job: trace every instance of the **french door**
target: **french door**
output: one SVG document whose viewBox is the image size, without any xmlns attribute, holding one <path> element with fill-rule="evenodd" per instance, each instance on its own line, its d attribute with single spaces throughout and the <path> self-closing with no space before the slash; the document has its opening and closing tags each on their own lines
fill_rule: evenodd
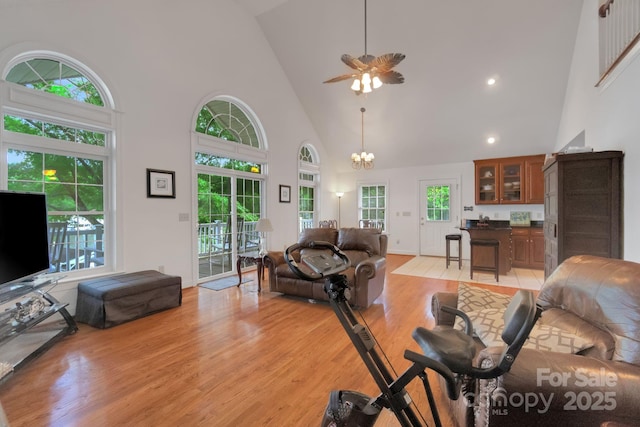
<svg viewBox="0 0 640 427">
<path fill-rule="evenodd" d="M 443 180 L 421 180 L 419 184 L 420 197 L 420 255 L 435 256 L 445 256 L 445 235 L 459 231 L 458 227 L 460 223 L 460 212 L 457 179 L 445 179 Z"/>
<path fill-rule="evenodd" d="M 197 264 L 199 281 L 205 281 L 217 276 L 236 273 L 236 262 L 238 254 L 244 254 L 258 251 L 259 237 L 255 229 L 256 224 L 261 216 L 263 203 L 262 198 L 263 180 L 222 174 L 199 172 L 197 176 L 198 202 L 198 233 Z"/>
</svg>

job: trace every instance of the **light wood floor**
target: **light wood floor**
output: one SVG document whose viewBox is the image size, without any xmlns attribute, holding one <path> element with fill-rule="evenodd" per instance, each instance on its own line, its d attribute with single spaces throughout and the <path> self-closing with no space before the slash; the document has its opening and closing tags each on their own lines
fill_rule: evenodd
<svg viewBox="0 0 640 427">
<path fill-rule="evenodd" d="M 67 337 L 0 385 L 0 399 L 12 427 L 66 426 L 316 426 L 320 424 L 331 389 L 348 389 L 376 395 L 377 388 L 329 306 L 258 291 L 254 282 L 218 292 L 201 288 L 184 289 L 182 306 L 106 330 L 95 329 L 81 323 L 78 334 Z M 434 292 L 456 289 L 458 282 L 399 275 L 389 273 L 413 257 L 393 255 L 388 257 L 386 290 L 373 306 L 362 313 L 398 372 L 410 365 L 402 357 L 405 348 L 419 349 L 410 336 L 416 326 L 433 326 L 429 303 Z M 421 384 L 411 384 L 410 394 L 426 417 L 429 413 Z M 393 416 L 388 413 L 381 416 L 377 425 L 397 425 Z M 512 293 L 508 288 L 492 288 L 499 292 Z M 448 425 L 446 414 L 441 414 Z"/>
</svg>

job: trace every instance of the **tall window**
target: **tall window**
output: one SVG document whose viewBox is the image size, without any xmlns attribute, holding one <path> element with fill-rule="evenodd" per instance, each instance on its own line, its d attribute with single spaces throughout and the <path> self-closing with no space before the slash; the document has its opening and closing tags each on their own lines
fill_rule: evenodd
<svg viewBox="0 0 640 427">
<path fill-rule="evenodd" d="M 16 191 L 46 193 L 51 243 L 57 249 L 50 251 L 51 270 L 71 272 L 105 266 L 112 268 L 112 240 L 111 219 L 107 213 L 114 193 L 110 187 L 108 177 L 112 169 L 115 126 L 115 115 L 112 101 L 107 90 L 90 70 L 70 59 L 59 55 L 38 53 L 38 55 L 25 54 L 15 60 L 4 78 L 8 83 L 0 82 L 0 101 L 2 105 L 2 119 L 0 149 L 6 162 L 6 174 L 2 174 L 1 188 Z M 20 104 L 15 104 L 16 97 L 21 100 Z"/>
<path fill-rule="evenodd" d="M 317 223 L 317 201 L 319 170 L 317 155 L 311 145 L 303 145 L 299 152 L 299 185 L 298 192 L 299 232 L 306 228 L 314 227 Z"/>
<path fill-rule="evenodd" d="M 256 254 L 259 249 L 259 236 L 255 229 L 258 220 L 263 216 L 265 203 L 264 186 L 267 158 L 257 121 L 251 118 L 251 112 L 237 100 L 225 98 L 216 98 L 201 107 L 192 133 L 196 174 L 198 222 L 197 262 L 198 276 L 202 282 L 214 276 L 235 272 L 237 255 Z"/>
<path fill-rule="evenodd" d="M 379 228 L 386 231 L 386 218 L 387 194 L 386 185 L 377 184 L 379 185 L 361 185 L 359 193 L 359 217 L 361 226 Z"/>
</svg>

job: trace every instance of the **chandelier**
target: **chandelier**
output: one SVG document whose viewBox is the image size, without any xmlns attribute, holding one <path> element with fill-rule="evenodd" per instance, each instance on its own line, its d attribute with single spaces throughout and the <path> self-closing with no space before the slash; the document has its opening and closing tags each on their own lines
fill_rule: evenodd
<svg viewBox="0 0 640 427">
<path fill-rule="evenodd" d="M 364 112 L 366 111 L 364 107 L 360 108 L 361 114 L 361 133 L 362 137 L 361 142 L 361 153 L 359 154 L 355 152 L 351 155 L 352 165 L 353 169 L 372 169 L 374 165 L 374 153 L 367 153 L 364 149 Z"/>
</svg>

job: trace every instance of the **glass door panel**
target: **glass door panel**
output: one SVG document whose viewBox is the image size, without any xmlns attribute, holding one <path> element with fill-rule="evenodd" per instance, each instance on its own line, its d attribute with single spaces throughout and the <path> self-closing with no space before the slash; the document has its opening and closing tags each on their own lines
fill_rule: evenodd
<svg viewBox="0 0 640 427">
<path fill-rule="evenodd" d="M 202 173 L 198 173 L 198 280 L 205 279 L 227 273 L 236 272 L 236 264 L 237 256 L 252 253 L 257 253 L 259 249 L 259 235 L 255 230 L 257 222 L 260 218 L 262 213 L 262 192 L 263 180 Z"/>
<path fill-rule="evenodd" d="M 478 187 L 476 190 L 477 198 L 477 203 L 494 203 L 498 200 L 497 193 L 498 189 L 497 182 L 497 170 L 496 165 L 492 164 L 478 166 L 476 170 L 477 175 L 476 180 Z"/>
<path fill-rule="evenodd" d="M 505 163 L 501 164 L 501 186 L 502 184 L 501 192 L 502 196 L 501 201 L 508 202 L 523 201 L 522 192 L 521 180 L 523 168 L 523 164 L 520 162 L 514 162 L 512 163 Z"/>
</svg>

